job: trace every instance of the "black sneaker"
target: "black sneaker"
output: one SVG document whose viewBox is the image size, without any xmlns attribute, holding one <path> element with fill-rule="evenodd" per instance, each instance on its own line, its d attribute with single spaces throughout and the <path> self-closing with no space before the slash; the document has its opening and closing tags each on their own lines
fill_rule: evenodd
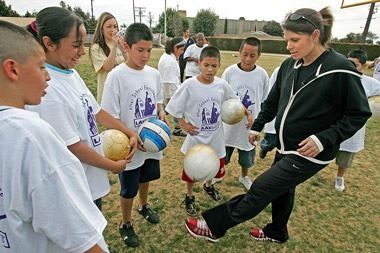
<svg viewBox="0 0 380 253">
<path fill-rule="evenodd" d="M 159 223 L 159 215 L 154 211 L 150 208 L 148 204 L 146 204 L 141 208 L 143 209 L 138 209 L 139 214 L 143 216 L 147 221 L 153 224 L 155 224 Z"/>
<path fill-rule="evenodd" d="M 183 203 L 185 205 L 185 209 L 187 213 L 187 215 L 194 217 L 197 216 L 197 211 L 195 207 L 195 197 L 193 196 L 189 196 L 185 195 L 185 198 L 181 204 L 182 207 Z"/>
<path fill-rule="evenodd" d="M 220 196 L 218 191 L 214 188 L 214 185 L 212 185 L 208 187 L 207 188 L 206 183 L 204 183 L 203 186 L 203 190 L 210 196 L 215 200 L 217 201 L 220 200 Z"/>
<path fill-rule="evenodd" d="M 129 222 L 119 227 L 119 232 L 124 242 L 128 247 L 132 247 L 134 248 L 139 246 L 140 244 L 138 237 L 133 228 L 133 225 Z"/>
<path fill-rule="evenodd" d="M 181 129 L 179 128 L 177 128 L 173 130 L 172 134 L 175 136 L 186 137 L 187 135 L 187 133 Z"/>
<path fill-rule="evenodd" d="M 259 156 L 262 160 L 263 159 L 266 157 L 267 151 L 261 150 L 260 149 Z"/>
</svg>

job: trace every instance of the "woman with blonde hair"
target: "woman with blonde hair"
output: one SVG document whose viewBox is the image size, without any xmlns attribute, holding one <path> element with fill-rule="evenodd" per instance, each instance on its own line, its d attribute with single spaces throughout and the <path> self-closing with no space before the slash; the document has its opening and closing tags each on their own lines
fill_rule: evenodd
<svg viewBox="0 0 380 253">
<path fill-rule="evenodd" d="M 123 34 L 122 30 L 119 31 L 118 23 L 115 17 L 111 13 L 105 12 L 101 14 L 98 20 L 93 37 L 89 52 L 90 59 L 92 63 L 97 74 L 97 101 L 100 103 L 102 96 L 104 85 L 108 72 L 112 70 L 115 66 L 123 62 L 127 59 L 127 55 L 125 50 L 123 46 Z"/>
</svg>

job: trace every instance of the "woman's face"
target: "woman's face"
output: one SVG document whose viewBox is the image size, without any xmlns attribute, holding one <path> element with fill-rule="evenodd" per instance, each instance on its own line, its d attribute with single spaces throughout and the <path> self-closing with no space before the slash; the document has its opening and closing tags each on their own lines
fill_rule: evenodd
<svg viewBox="0 0 380 253">
<path fill-rule="evenodd" d="M 46 55 L 47 57 L 47 62 L 52 65 L 62 69 L 71 69 L 75 67 L 79 63 L 79 59 L 85 54 L 84 44 L 86 40 L 86 31 L 84 25 L 80 25 L 78 32 L 76 25 L 74 25 L 67 36 L 67 37 L 61 39 L 58 44 L 54 44 L 47 47 L 48 51 Z M 79 33 L 79 36 L 76 34 Z"/>
<path fill-rule="evenodd" d="M 113 36 L 117 33 L 118 29 L 118 25 L 116 20 L 114 18 L 110 18 L 112 19 L 109 19 L 105 22 L 104 23 L 102 29 L 103 35 L 106 41 L 112 41 Z"/>
<path fill-rule="evenodd" d="M 315 47 L 315 42 L 313 38 L 313 35 L 296 33 L 289 30 L 285 30 L 284 33 L 284 38 L 287 42 L 287 49 L 288 49 L 290 53 L 292 58 L 298 60 L 302 58 L 307 58 L 313 51 Z"/>
</svg>

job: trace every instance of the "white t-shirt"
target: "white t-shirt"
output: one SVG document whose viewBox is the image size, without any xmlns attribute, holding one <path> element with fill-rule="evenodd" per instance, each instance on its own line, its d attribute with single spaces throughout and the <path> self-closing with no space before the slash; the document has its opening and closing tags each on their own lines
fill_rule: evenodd
<svg viewBox="0 0 380 253">
<path fill-rule="evenodd" d="M 162 81 L 164 94 L 165 99 L 169 99 L 179 87 L 181 82 L 180 81 L 180 70 L 179 65 L 174 54 L 170 54 L 164 53 L 160 58 L 158 64 L 158 70 L 161 76 Z"/>
<path fill-rule="evenodd" d="M 256 118 L 261 109 L 261 105 L 267 96 L 269 89 L 269 78 L 267 72 L 261 67 L 256 65 L 256 67 L 251 71 L 243 71 L 236 63 L 226 68 L 221 77 L 226 80 L 230 84 L 237 95 L 249 112 Z M 247 119 L 245 116 L 239 123 L 232 125 L 223 123 L 225 138 L 225 142 L 226 146 L 234 147 L 243 150 L 251 150 L 255 147 L 248 142 L 249 129 L 246 129 Z"/>
<path fill-rule="evenodd" d="M 340 144 L 340 151 L 344 151 L 356 153 L 357 152 L 364 149 L 365 131 L 365 127 L 367 126 L 364 126 L 359 130 L 350 138 L 346 140 Z M 376 95 L 380 95 L 380 81 L 379 81 L 374 78 L 364 75 L 363 74 L 361 81 L 367 97 L 375 96 Z"/>
<path fill-rule="evenodd" d="M 166 111 L 176 118 L 184 118 L 193 125 L 198 127 L 199 134 L 193 136 L 187 135 L 181 148 L 181 152 L 186 153 L 189 148 L 197 144 L 205 144 L 209 145 L 215 149 L 219 158 L 225 157 L 225 146 L 222 122 L 220 115 L 221 109 L 221 104 L 226 100 L 232 98 L 237 98 L 231 86 L 224 80 L 216 76 L 211 84 L 204 84 L 198 81 L 196 77 L 193 77 L 185 80 L 177 91 L 172 97 L 167 106 Z"/>
<path fill-rule="evenodd" d="M 137 131 L 140 125 L 146 120 L 151 117 L 157 117 L 157 104 L 163 102 L 163 96 L 161 78 L 159 72 L 155 69 L 149 66 L 145 66 L 142 70 L 136 70 L 129 67 L 125 64 L 121 64 L 116 67 L 108 74 L 101 104 L 104 110 L 111 114 L 114 117 L 120 120 L 131 129 Z M 159 160 L 163 158 L 162 152 L 153 153 L 149 152 L 143 152 L 139 150 L 133 156 L 131 163 L 128 163 L 125 170 L 135 169 L 141 166 L 146 159 L 154 159 Z"/>
<path fill-rule="evenodd" d="M 189 57 L 195 58 L 199 60 L 199 59 L 202 49 L 206 46 L 200 47 L 195 43 L 189 46 L 184 53 L 183 58 L 185 59 Z M 185 76 L 196 76 L 200 73 L 200 69 L 199 68 L 198 63 L 197 63 L 193 61 L 186 61 Z"/>
<path fill-rule="evenodd" d="M 264 127 L 264 133 L 275 134 L 276 134 L 275 127 L 275 122 L 276 118 L 275 118 L 270 122 L 266 123 Z M 272 74 L 269 80 L 269 91 L 271 90 L 273 86 L 276 81 L 278 73 L 280 67 L 276 67 L 272 73 Z"/>
<path fill-rule="evenodd" d="M 80 141 L 84 143 L 103 156 L 103 151 L 95 116 L 101 109 L 99 105 L 79 75 L 76 70 L 65 70 L 59 69 L 51 65 L 47 64 L 47 69 L 52 79 L 48 83 L 47 94 L 42 100 L 40 106 L 30 106 L 28 109 L 38 112 L 42 118 L 52 125 L 54 129 L 58 132 L 65 142 L 67 147 Z M 90 188 L 94 200 L 95 200 L 108 194 L 110 190 L 107 171 L 84 163 L 82 163 Z"/>
<path fill-rule="evenodd" d="M 93 202 L 84 172 L 80 162 L 66 147 L 64 142 L 49 124 L 39 118 L 37 114 L 29 111 L 13 108 L 6 110 L 0 111 L 0 232 L 0 252 L 25 253 L 45 253 L 84 252 L 94 245 L 99 244 L 104 250 L 108 252 L 102 233 L 106 225 L 106 220 Z"/>
</svg>

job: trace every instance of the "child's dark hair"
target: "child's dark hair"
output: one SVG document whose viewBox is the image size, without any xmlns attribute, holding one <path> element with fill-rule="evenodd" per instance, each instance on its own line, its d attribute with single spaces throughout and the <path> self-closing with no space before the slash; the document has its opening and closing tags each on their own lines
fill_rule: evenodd
<svg viewBox="0 0 380 253">
<path fill-rule="evenodd" d="M 81 19 L 72 12 L 60 7 L 47 7 L 42 10 L 37 14 L 35 23 L 31 23 L 27 28 L 36 38 L 38 42 L 42 45 L 45 51 L 47 50 L 42 41 L 42 38 L 45 36 L 49 37 L 52 42 L 59 45 L 59 41 L 63 38 L 66 38 L 74 25 L 76 27 L 77 35 L 77 39 L 81 41 L 81 36 L 79 28 L 83 23 Z"/>
<path fill-rule="evenodd" d="M 41 46 L 37 43 L 35 39 L 28 31 L 23 28 L 11 23 L 6 21 L 0 20 L 0 55 L 0 64 L 6 59 L 11 58 L 21 63 L 25 63 L 31 55 L 36 53 L 37 49 L 41 50 Z"/>
<path fill-rule="evenodd" d="M 208 57 L 217 58 L 220 62 L 221 57 L 220 52 L 218 48 L 214 46 L 207 46 L 203 48 L 200 55 L 200 61 L 204 60 L 203 59 L 203 58 Z"/>
<path fill-rule="evenodd" d="M 166 42 L 165 47 L 165 53 L 170 54 L 174 52 L 174 47 L 178 48 L 186 46 L 185 45 L 185 43 L 179 43 L 183 41 L 183 38 L 181 37 L 177 37 L 172 39 L 171 40 Z"/>
<path fill-rule="evenodd" d="M 124 39 L 125 41 L 128 45 L 130 47 L 138 42 L 142 40 L 151 41 L 153 41 L 153 36 L 151 31 L 147 25 L 140 23 L 134 23 L 127 27 L 126 33 Z"/>
<path fill-rule="evenodd" d="M 354 49 L 350 51 L 347 55 L 348 58 L 354 58 L 358 59 L 361 64 L 364 65 L 367 61 L 367 57 L 366 53 L 363 49 L 359 48 L 361 49 Z"/>
<path fill-rule="evenodd" d="M 258 47 L 258 52 L 261 53 L 261 42 L 258 38 L 254 37 L 248 37 L 244 39 L 241 44 L 239 50 L 239 52 L 241 52 L 245 44 L 252 45 L 250 46 Z"/>
</svg>

